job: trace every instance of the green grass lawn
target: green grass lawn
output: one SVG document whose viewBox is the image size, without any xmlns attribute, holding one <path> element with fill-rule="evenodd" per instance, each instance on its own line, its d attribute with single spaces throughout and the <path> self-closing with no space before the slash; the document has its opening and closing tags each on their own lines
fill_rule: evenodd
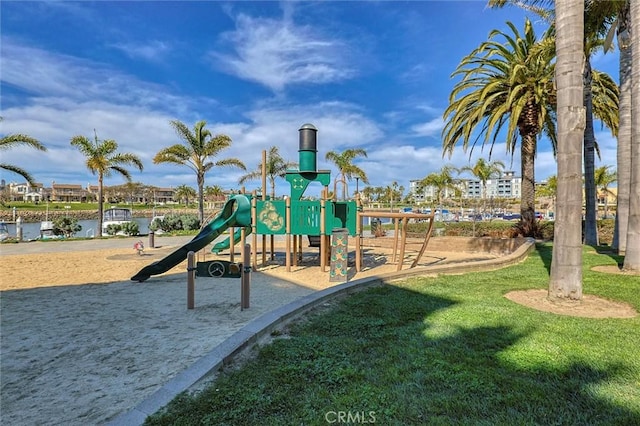
<svg viewBox="0 0 640 426">
<path fill-rule="evenodd" d="M 256 425 L 323 425 L 351 419 L 351 423 L 372 423 L 386 425 L 479 425 L 640 425 L 640 319 L 586 319 L 540 312 L 511 302 L 502 296 L 512 289 L 547 288 L 551 245 L 541 245 L 524 263 L 498 271 L 432 278 L 417 278 L 352 295 L 326 310 L 294 324 L 289 335 L 277 338 L 239 369 L 225 372 L 207 389 L 195 396 L 181 395 L 162 412 L 147 419 L 148 425 Z M 591 272 L 593 265 L 618 263 L 619 258 L 584 248 L 584 293 L 627 302 L 640 311 L 640 278 Z"/>
</svg>

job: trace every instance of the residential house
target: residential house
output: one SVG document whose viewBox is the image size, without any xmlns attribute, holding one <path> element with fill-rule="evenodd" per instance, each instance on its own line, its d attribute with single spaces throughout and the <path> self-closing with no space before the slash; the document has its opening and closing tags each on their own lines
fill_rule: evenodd
<svg viewBox="0 0 640 426">
<path fill-rule="evenodd" d="M 60 184 L 52 181 L 51 194 L 50 201 L 55 202 L 86 202 L 89 194 L 87 190 L 82 187 L 82 185 L 76 184 Z"/>
<path fill-rule="evenodd" d="M 36 202 L 42 201 L 45 197 L 45 191 L 42 183 L 37 183 L 33 186 L 26 182 L 24 183 L 9 183 L 9 197 L 11 201 Z"/>
</svg>

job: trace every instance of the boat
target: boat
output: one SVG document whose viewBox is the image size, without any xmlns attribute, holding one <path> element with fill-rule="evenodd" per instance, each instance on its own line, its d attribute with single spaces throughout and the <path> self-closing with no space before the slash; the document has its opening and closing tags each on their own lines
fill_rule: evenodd
<svg viewBox="0 0 640 426">
<path fill-rule="evenodd" d="M 159 215 L 157 216 L 153 216 L 153 217 L 149 223 L 149 231 L 153 230 L 155 234 L 160 234 L 164 233 L 160 226 L 165 217 L 164 215 Z M 156 228 L 154 231 L 152 228 Z"/>
<path fill-rule="evenodd" d="M 125 223 L 133 221 L 132 210 L 128 208 L 112 207 L 104 211 L 103 215 L 102 232 L 102 236 L 108 236 L 110 235 L 107 231 L 110 225 L 117 225 L 121 226 Z M 119 233 L 117 235 L 123 235 L 125 234 Z"/>
<path fill-rule="evenodd" d="M 51 239 L 61 239 L 65 237 L 62 235 L 55 235 L 53 221 L 46 220 L 41 222 L 40 227 L 40 240 Z"/>
<path fill-rule="evenodd" d="M 2 222 L 0 222 L 0 241 L 4 241 L 10 237 L 8 227 L 6 223 Z"/>
</svg>

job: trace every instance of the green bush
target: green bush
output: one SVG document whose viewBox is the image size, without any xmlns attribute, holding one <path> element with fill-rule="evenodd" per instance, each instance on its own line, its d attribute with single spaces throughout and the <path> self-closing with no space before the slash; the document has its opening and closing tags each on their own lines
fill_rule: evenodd
<svg viewBox="0 0 640 426">
<path fill-rule="evenodd" d="M 82 226 L 78 224 L 78 220 L 74 218 L 66 217 L 62 217 L 54 219 L 53 224 L 53 231 L 55 235 L 63 235 L 67 238 L 71 237 L 74 234 L 82 230 Z"/>
<path fill-rule="evenodd" d="M 160 229 L 165 232 L 185 230 L 195 230 L 199 229 L 199 221 L 197 215 L 187 214 L 166 214 L 162 220 L 157 220 L 152 224 L 155 229 L 149 228 L 154 231 Z"/>
<path fill-rule="evenodd" d="M 123 223 L 121 229 L 122 232 L 129 236 L 135 236 L 139 235 L 139 227 L 138 223 L 134 221 L 130 221 L 130 222 Z"/>
<path fill-rule="evenodd" d="M 200 224 L 197 216 L 195 215 L 182 215 L 181 218 L 184 230 L 196 230 L 200 228 Z"/>
<path fill-rule="evenodd" d="M 122 230 L 122 226 L 118 224 L 109 224 L 108 226 L 107 224 L 106 230 L 107 234 L 112 236 L 115 235 Z"/>
<path fill-rule="evenodd" d="M 498 221 L 486 222 L 482 221 L 476 222 L 456 222 L 448 223 L 438 222 L 434 224 L 434 235 L 437 229 L 441 228 L 445 231 L 440 231 L 443 236 L 485 237 L 502 238 L 511 237 L 512 228 L 514 224 L 510 222 Z M 407 230 L 410 234 L 417 236 L 422 236 L 426 231 L 428 226 L 428 222 L 419 222 L 417 223 L 409 223 Z"/>
<path fill-rule="evenodd" d="M 512 238 L 521 235 L 522 231 L 520 222 L 498 221 L 492 221 L 490 222 L 483 221 L 479 222 L 465 222 L 445 223 L 437 222 L 434 226 L 434 235 L 437 228 L 444 228 L 443 236 L 483 237 L 502 238 Z M 599 241 L 601 245 L 611 245 L 613 240 L 614 224 L 614 219 L 605 219 L 597 221 L 598 229 Z M 553 241 L 555 221 L 537 221 L 535 232 L 536 238 L 547 241 Z M 407 229 L 410 236 L 419 237 L 423 236 L 427 229 L 428 222 L 421 222 L 417 223 L 409 223 Z"/>
</svg>

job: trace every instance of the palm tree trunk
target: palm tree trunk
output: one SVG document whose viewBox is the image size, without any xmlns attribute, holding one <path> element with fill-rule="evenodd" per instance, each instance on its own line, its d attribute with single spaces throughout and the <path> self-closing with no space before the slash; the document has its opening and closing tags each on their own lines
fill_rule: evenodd
<svg viewBox="0 0 640 426">
<path fill-rule="evenodd" d="M 582 256 L 581 233 L 582 193 L 581 163 L 585 121 L 582 75 L 581 71 L 584 65 L 583 41 L 584 21 L 584 4 L 582 0 L 557 0 L 556 5 L 556 58 L 558 136 L 557 161 L 558 165 L 557 182 L 558 201 L 555 225 L 553 251 L 548 296 L 550 300 L 582 299 Z"/>
<path fill-rule="evenodd" d="M 584 169 L 585 191 L 585 230 L 584 241 L 585 245 L 598 246 L 596 198 L 595 171 L 595 138 L 593 126 L 593 109 L 591 83 L 592 85 L 591 65 L 588 56 L 585 60 L 583 82 L 584 80 L 584 104 L 586 115 L 586 120 L 584 136 Z"/>
<path fill-rule="evenodd" d="M 104 178 L 101 172 L 98 177 L 98 226 L 97 224 L 98 229 L 96 230 L 95 235 L 102 236 L 103 218 L 103 180 Z"/>
<path fill-rule="evenodd" d="M 632 99 L 631 112 L 632 120 L 631 124 L 632 132 L 631 136 L 630 177 L 629 210 L 625 257 L 623 269 L 627 271 L 640 272 L 640 33 L 640 4 L 637 0 L 632 2 L 630 7 L 632 35 L 632 44 L 631 95 Z"/>
<path fill-rule="evenodd" d="M 620 50 L 620 68 L 619 75 L 620 83 L 619 106 L 619 123 L 617 157 L 618 190 L 615 228 L 612 248 L 617 250 L 621 254 L 625 253 L 627 242 L 627 234 L 629 213 L 631 168 L 631 122 L 632 118 L 631 109 L 631 78 L 632 64 L 630 44 L 627 30 L 630 26 L 629 17 L 629 2 L 627 2 L 627 9 L 623 10 L 619 17 L 619 30 L 618 43 Z"/>
<path fill-rule="evenodd" d="M 529 133 L 522 135 L 521 148 L 521 168 L 522 180 L 521 189 L 522 193 L 521 198 L 521 220 L 525 225 L 524 229 L 532 231 L 535 229 L 535 168 L 534 164 L 536 140 L 536 133 L 527 132 Z M 533 235 L 525 235 L 533 237 Z"/>
<path fill-rule="evenodd" d="M 202 226 L 204 221 L 204 173 L 198 173 L 197 177 L 198 193 L 198 205 L 199 225 Z"/>
</svg>

